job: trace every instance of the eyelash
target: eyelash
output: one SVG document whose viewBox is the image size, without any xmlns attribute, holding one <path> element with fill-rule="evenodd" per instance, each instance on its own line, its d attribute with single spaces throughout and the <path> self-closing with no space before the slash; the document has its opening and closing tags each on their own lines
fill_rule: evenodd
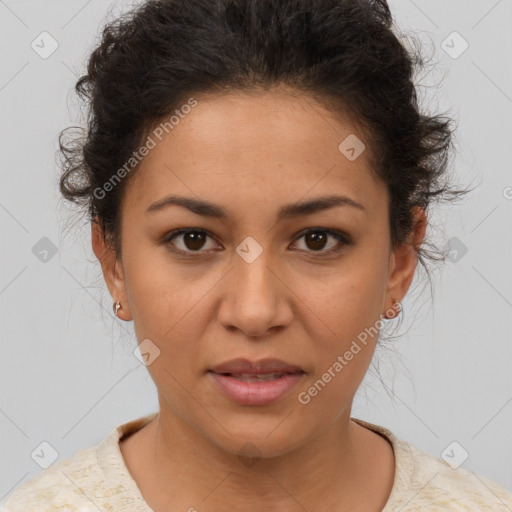
<svg viewBox="0 0 512 512">
<path fill-rule="evenodd" d="M 294 240 L 298 240 L 309 233 L 324 233 L 335 238 L 339 242 L 341 242 L 342 247 L 335 247 L 328 250 L 319 250 L 317 251 L 311 250 L 305 251 L 308 253 L 312 253 L 321 257 L 331 255 L 341 251 L 343 247 L 348 246 L 352 244 L 352 241 L 348 235 L 340 231 L 324 228 L 308 228 L 308 229 L 301 231 Z M 171 241 L 176 237 L 182 234 L 193 232 L 205 234 L 212 238 L 216 238 L 207 231 L 203 229 L 187 228 L 182 228 L 170 232 L 165 236 L 162 242 L 171 252 L 193 257 L 203 252 L 208 252 L 203 250 L 191 251 L 185 251 L 172 246 Z"/>
</svg>

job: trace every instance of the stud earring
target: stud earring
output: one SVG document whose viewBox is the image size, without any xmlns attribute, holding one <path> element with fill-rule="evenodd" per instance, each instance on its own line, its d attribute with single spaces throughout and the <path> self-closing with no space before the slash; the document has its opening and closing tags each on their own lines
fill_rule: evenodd
<svg viewBox="0 0 512 512">
<path fill-rule="evenodd" d="M 118 316 L 118 310 L 122 308 L 120 301 L 115 301 L 113 305 L 113 309 L 116 316 Z"/>
</svg>

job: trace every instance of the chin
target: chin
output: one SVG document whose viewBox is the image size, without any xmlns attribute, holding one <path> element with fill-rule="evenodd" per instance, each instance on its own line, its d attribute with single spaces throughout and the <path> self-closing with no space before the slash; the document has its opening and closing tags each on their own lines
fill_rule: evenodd
<svg viewBox="0 0 512 512">
<path fill-rule="evenodd" d="M 306 433 L 301 435 L 297 428 L 291 421 L 286 425 L 287 420 L 281 421 L 285 416 L 281 418 L 259 416 L 253 412 L 250 418 L 245 418 L 240 421 L 234 419 L 222 422 L 222 427 L 218 425 L 214 432 L 205 433 L 210 440 L 220 448 L 229 453 L 243 458 L 243 456 L 256 459 L 277 457 L 290 452 L 302 445 L 307 439 Z"/>
</svg>

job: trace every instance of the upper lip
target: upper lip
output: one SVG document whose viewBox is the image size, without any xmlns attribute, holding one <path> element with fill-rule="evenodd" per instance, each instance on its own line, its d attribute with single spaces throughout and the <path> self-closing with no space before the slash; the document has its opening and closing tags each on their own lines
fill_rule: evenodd
<svg viewBox="0 0 512 512">
<path fill-rule="evenodd" d="M 210 371 L 220 374 L 224 373 L 233 374 L 257 374 L 280 373 L 289 373 L 304 372 L 303 369 L 296 365 L 290 364 L 279 359 L 269 358 L 261 359 L 257 361 L 253 361 L 243 358 L 235 358 L 222 363 L 210 369 Z"/>
</svg>

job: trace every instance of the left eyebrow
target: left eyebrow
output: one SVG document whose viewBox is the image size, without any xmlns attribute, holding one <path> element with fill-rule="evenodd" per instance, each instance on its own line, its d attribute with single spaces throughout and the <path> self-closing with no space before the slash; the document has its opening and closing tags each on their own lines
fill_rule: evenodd
<svg viewBox="0 0 512 512">
<path fill-rule="evenodd" d="M 310 214 L 340 206 L 351 206 L 365 212 L 367 211 L 363 205 L 347 196 L 339 195 L 331 195 L 317 198 L 307 201 L 300 202 L 293 204 L 284 206 L 279 209 L 277 217 L 278 220 L 287 219 Z"/>
<path fill-rule="evenodd" d="M 337 195 L 330 195 L 283 206 L 279 208 L 277 216 L 278 221 L 316 213 L 317 212 L 341 206 L 350 206 L 366 212 L 366 208 L 361 204 L 347 196 Z M 193 198 L 181 196 L 172 195 L 163 198 L 150 205 L 145 213 L 159 211 L 173 205 L 183 207 L 201 216 L 225 219 L 230 215 L 225 208 L 210 202 Z"/>
</svg>

